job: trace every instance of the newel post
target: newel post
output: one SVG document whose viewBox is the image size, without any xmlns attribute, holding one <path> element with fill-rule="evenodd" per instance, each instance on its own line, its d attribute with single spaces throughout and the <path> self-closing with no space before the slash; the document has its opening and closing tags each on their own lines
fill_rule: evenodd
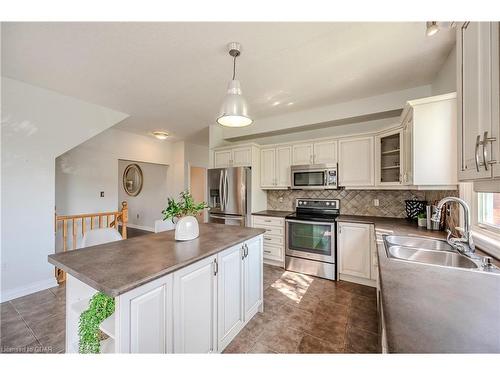
<svg viewBox="0 0 500 375">
<path fill-rule="evenodd" d="M 126 201 L 123 201 L 122 204 L 122 238 L 125 239 L 127 238 L 127 232 L 128 212 L 128 205 Z"/>
</svg>

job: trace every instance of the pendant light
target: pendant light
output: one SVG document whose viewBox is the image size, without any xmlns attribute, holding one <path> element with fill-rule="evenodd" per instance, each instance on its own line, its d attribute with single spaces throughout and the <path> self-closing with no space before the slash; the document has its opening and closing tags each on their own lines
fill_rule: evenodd
<svg viewBox="0 0 500 375">
<path fill-rule="evenodd" d="M 228 44 L 229 55 L 233 57 L 233 73 L 232 80 L 229 82 L 227 92 L 220 110 L 220 114 L 216 121 L 221 125 L 228 127 L 244 127 L 250 125 L 253 121 L 248 114 L 248 106 L 246 101 L 242 94 L 241 86 L 239 80 L 235 80 L 236 63 L 236 59 L 241 53 L 241 44 L 237 42 L 233 42 Z"/>
</svg>

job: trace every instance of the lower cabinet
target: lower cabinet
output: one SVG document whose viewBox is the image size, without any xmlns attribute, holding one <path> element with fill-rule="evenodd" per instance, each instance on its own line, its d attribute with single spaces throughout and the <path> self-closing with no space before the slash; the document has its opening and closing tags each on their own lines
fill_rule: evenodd
<svg viewBox="0 0 500 375">
<path fill-rule="evenodd" d="M 374 226 L 370 224 L 340 222 L 338 225 L 338 245 L 339 267 L 339 278 L 343 280 L 361 283 L 366 285 L 375 286 L 374 277 L 372 278 L 373 255 L 374 253 Z"/>
<path fill-rule="evenodd" d="M 209 353 L 217 351 L 216 319 L 217 315 L 217 256 L 212 256 L 197 262 L 174 273 L 173 307 L 174 335 L 174 353 Z"/>
<path fill-rule="evenodd" d="M 263 262 L 262 245 L 260 237 L 255 239 L 251 240 L 246 243 L 247 247 L 247 254 L 244 260 L 244 303 L 245 321 L 250 320 L 261 307 L 263 300 Z"/>
</svg>

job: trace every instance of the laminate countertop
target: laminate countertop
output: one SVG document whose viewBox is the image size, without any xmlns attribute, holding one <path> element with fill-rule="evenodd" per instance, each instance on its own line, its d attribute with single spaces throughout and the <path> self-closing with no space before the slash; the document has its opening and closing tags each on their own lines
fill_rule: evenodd
<svg viewBox="0 0 500 375">
<path fill-rule="evenodd" d="M 500 353 L 500 278 L 500 274 L 402 261 L 388 258 L 384 246 L 377 246 L 381 300 L 383 307 L 383 317 L 386 329 L 388 351 L 394 353 Z M 375 225 L 377 235 L 390 234 L 446 238 L 445 233 L 416 228 L 416 224 L 404 219 L 340 215 L 338 221 L 367 223 Z"/>
<path fill-rule="evenodd" d="M 117 296 L 146 283 L 182 268 L 188 265 L 264 233 L 263 229 L 214 224 L 199 224 L 200 236 L 196 239 L 189 241 L 175 241 L 174 230 L 136 237 L 130 239 L 49 255 L 48 261 L 91 287 L 112 297 Z"/>
<path fill-rule="evenodd" d="M 289 215 L 295 212 L 291 211 L 287 211 L 273 210 L 264 210 L 258 212 L 252 213 L 252 215 L 263 216 L 275 217 L 284 218 Z"/>
</svg>

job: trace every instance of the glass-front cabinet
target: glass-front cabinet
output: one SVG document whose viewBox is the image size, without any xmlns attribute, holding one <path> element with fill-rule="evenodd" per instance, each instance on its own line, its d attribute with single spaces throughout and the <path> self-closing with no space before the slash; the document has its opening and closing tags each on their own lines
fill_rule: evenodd
<svg viewBox="0 0 500 375">
<path fill-rule="evenodd" d="M 399 185 L 403 182 L 402 178 L 403 160 L 403 133 L 402 129 L 398 129 L 376 136 L 376 159 L 377 165 L 376 176 L 378 185 Z"/>
</svg>

